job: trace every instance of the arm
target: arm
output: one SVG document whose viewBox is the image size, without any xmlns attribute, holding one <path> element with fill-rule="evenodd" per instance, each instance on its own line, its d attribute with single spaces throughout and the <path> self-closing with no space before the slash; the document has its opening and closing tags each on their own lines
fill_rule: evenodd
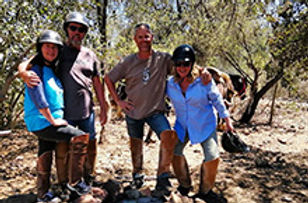
<svg viewBox="0 0 308 203">
<path fill-rule="evenodd" d="M 43 108 L 39 109 L 40 113 L 54 126 L 59 126 L 68 125 L 67 121 L 61 118 L 55 119 L 52 115 L 49 108 L 47 107 L 48 108 Z"/>
<path fill-rule="evenodd" d="M 34 104 L 41 114 L 54 126 L 68 125 L 66 124 L 68 123 L 64 120 L 60 118 L 55 120 L 50 111 L 48 102 L 45 95 L 43 83 L 39 83 L 38 85 L 32 88 L 27 88 L 29 95 Z M 39 77 L 42 77 L 40 71 L 40 67 L 38 66 L 34 66 L 31 71 Z"/>
<path fill-rule="evenodd" d="M 19 76 L 22 78 L 27 85 L 28 87 L 32 87 L 36 86 L 40 83 L 40 79 L 35 72 L 31 70 L 27 70 L 27 68 L 30 64 L 31 60 L 35 57 L 33 55 L 31 58 L 19 64 L 18 69 Z"/>
<path fill-rule="evenodd" d="M 214 82 L 211 82 L 209 85 L 209 98 L 212 102 L 213 105 L 216 109 L 220 117 L 224 119 L 226 123 L 227 129 L 227 131 L 232 131 L 233 133 L 234 129 L 230 118 L 230 115 L 224 103 L 222 96 Z"/>
<path fill-rule="evenodd" d="M 113 82 L 112 82 L 108 76 L 107 74 L 104 78 L 109 91 L 112 97 L 117 104 L 126 112 L 127 112 L 133 109 L 133 104 L 131 102 L 127 101 L 120 100 L 116 92 L 115 86 Z"/>
<path fill-rule="evenodd" d="M 234 128 L 231 121 L 230 117 L 225 117 L 227 118 L 224 118 L 225 123 L 226 121 L 227 131 L 229 131 L 234 132 Z"/>
<path fill-rule="evenodd" d="M 107 120 L 107 113 L 108 105 L 105 98 L 105 94 L 104 85 L 102 84 L 100 79 L 99 76 L 94 76 L 92 80 L 93 80 L 94 89 L 96 93 L 99 102 L 100 108 L 100 119 L 101 125 L 102 125 L 106 124 Z"/>
</svg>

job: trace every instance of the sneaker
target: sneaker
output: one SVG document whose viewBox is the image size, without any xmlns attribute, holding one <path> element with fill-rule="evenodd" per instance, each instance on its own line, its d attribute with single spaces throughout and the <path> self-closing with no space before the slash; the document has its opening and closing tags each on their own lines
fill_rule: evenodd
<svg viewBox="0 0 308 203">
<path fill-rule="evenodd" d="M 71 191 L 76 193 L 80 196 L 81 196 L 90 192 L 91 188 L 91 187 L 87 185 L 84 181 L 80 180 L 75 186 L 73 186 L 67 183 L 67 188 Z"/>
<path fill-rule="evenodd" d="M 37 198 L 37 202 L 40 203 L 47 202 L 60 203 L 61 201 L 62 200 L 53 193 L 54 192 L 49 191 L 42 197 L 44 198 Z"/>
<path fill-rule="evenodd" d="M 144 182 L 144 175 L 142 174 L 137 173 L 133 173 L 133 180 L 132 185 L 134 185 L 137 189 L 141 188 Z"/>
<path fill-rule="evenodd" d="M 93 184 L 95 180 L 95 176 L 91 175 L 92 174 L 87 174 L 84 178 L 85 183 L 88 185 L 93 186 Z"/>
</svg>

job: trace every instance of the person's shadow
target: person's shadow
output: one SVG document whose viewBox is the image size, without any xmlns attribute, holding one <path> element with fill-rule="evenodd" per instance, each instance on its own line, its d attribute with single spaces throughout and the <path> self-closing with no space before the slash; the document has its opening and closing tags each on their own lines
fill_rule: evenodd
<svg viewBox="0 0 308 203">
<path fill-rule="evenodd" d="M 25 194 L 15 195 L 11 196 L 6 199 L 2 199 L 1 198 L 0 203 L 35 203 L 37 198 L 36 198 L 37 196 L 35 194 L 31 193 L 27 194 Z"/>
</svg>

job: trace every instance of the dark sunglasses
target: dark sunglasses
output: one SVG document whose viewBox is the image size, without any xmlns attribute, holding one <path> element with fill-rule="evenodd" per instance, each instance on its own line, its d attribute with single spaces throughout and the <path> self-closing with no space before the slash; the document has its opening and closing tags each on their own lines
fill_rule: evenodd
<svg viewBox="0 0 308 203">
<path fill-rule="evenodd" d="M 74 31 L 78 30 L 79 33 L 84 33 L 88 30 L 87 29 L 86 27 L 79 27 L 73 26 L 69 26 L 69 29 L 74 32 Z"/>
<path fill-rule="evenodd" d="M 136 25 L 135 28 L 136 29 L 141 28 L 139 27 L 143 26 L 147 29 L 150 30 L 150 28 L 149 24 L 145 23 L 140 23 Z"/>
<path fill-rule="evenodd" d="M 181 61 L 179 62 L 175 62 L 174 66 L 175 64 L 175 67 L 190 67 L 191 63 L 192 62 L 187 61 L 183 61 L 185 62 Z"/>
</svg>

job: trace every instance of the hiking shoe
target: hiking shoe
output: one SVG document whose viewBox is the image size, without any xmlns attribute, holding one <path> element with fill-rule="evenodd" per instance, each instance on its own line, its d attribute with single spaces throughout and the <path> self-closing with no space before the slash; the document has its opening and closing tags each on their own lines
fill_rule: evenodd
<svg viewBox="0 0 308 203">
<path fill-rule="evenodd" d="M 67 183 L 67 188 L 71 191 L 76 193 L 80 196 L 81 196 L 90 192 L 91 188 L 91 187 L 87 185 L 84 181 L 80 180 L 77 184 L 73 186 Z"/>
<path fill-rule="evenodd" d="M 187 188 L 180 185 L 177 189 L 180 193 L 182 196 L 188 196 L 189 191 L 190 193 L 191 187 L 189 187 Z"/>
<path fill-rule="evenodd" d="M 171 186 L 171 182 L 170 184 L 169 177 L 170 177 L 168 173 L 164 173 L 160 175 L 159 175 L 157 179 L 157 182 L 153 196 L 156 197 L 168 196 L 172 193 L 171 192 L 169 189 Z"/>
<path fill-rule="evenodd" d="M 61 201 L 61 199 L 55 195 L 55 194 L 50 191 L 49 191 L 42 197 L 44 198 L 37 198 L 37 202 L 40 203 L 47 202 L 60 203 Z"/>
<path fill-rule="evenodd" d="M 194 196 L 197 198 L 199 198 L 203 200 L 208 203 L 226 203 L 226 202 L 225 198 L 221 197 L 217 194 L 211 190 L 207 193 L 202 193 L 200 192 Z"/>
<path fill-rule="evenodd" d="M 134 185 L 137 189 L 141 188 L 144 182 L 144 175 L 142 174 L 137 173 L 133 173 L 133 180 L 132 185 Z"/>
</svg>

